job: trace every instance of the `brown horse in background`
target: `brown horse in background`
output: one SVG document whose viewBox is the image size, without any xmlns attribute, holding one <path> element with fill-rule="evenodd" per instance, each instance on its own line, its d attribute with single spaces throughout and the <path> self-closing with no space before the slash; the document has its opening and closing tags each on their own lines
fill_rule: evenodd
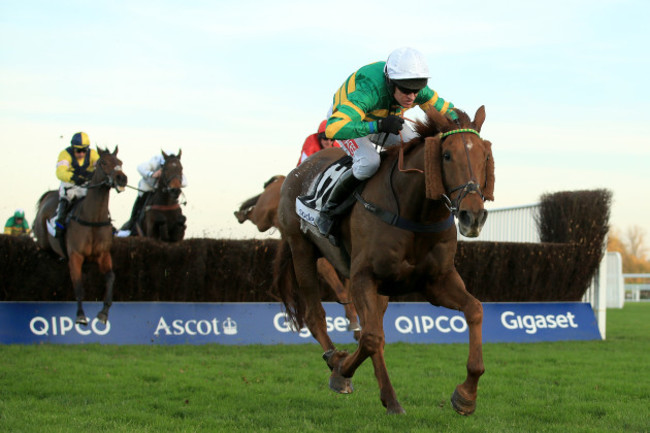
<svg viewBox="0 0 650 433">
<path fill-rule="evenodd" d="M 325 352 L 323 356 L 331 370 L 330 388 L 341 393 L 352 393 L 351 379 L 357 369 L 367 358 L 371 358 L 380 391 L 380 398 L 388 413 L 404 413 L 389 378 L 384 358 L 384 340 L 383 319 L 390 297 L 419 291 L 430 304 L 463 311 L 469 330 L 469 352 L 466 380 L 456 387 L 451 399 L 454 410 L 467 416 L 475 411 L 478 381 L 484 370 L 482 354 L 482 304 L 467 291 L 454 265 L 457 242 L 457 234 L 452 214 L 457 216 L 460 234 L 469 237 L 478 236 L 487 216 L 483 200 L 493 200 L 494 168 L 490 143 L 478 136 L 485 117 L 485 108 L 480 106 L 473 121 L 463 111 L 456 110 L 460 121 L 453 122 L 433 109 L 427 112 L 427 120 L 416 124 L 417 138 L 406 144 L 383 151 L 380 168 L 355 195 L 357 201 L 341 221 L 339 242 L 341 248 L 334 246 L 311 225 L 301 220 L 296 213 L 295 198 L 306 194 L 321 172 L 344 155 L 341 149 L 327 149 L 317 153 L 290 173 L 284 183 L 278 210 L 279 227 L 283 239 L 276 257 L 274 287 L 281 292 L 287 313 L 299 330 L 305 324 Z M 352 297 L 360 317 L 362 329 L 357 349 L 353 354 L 337 350 L 328 335 L 324 310 L 318 297 L 316 263 L 319 256 L 326 256 L 340 273 L 350 277 Z"/>
<path fill-rule="evenodd" d="M 179 150 L 178 155 L 168 155 L 162 150 L 162 154 L 165 161 L 162 165 L 161 174 L 155 189 L 145 205 L 143 211 L 143 216 L 140 223 L 136 223 L 136 232 L 142 236 L 153 238 L 166 242 L 178 242 L 184 238 L 186 227 L 186 218 L 182 213 L 179 197 L 181 193 L 183 174 L 183 167 L 180 160 L 183 150 Z"/>
<path fill-rule="evenodd" d="M 98 148 L 97 150 L 100 156 L 89 184 L 86 196 L 73 204 L 68 216 L 68 222 L 61 242 L 48 233 L 46 221 L 55 215 L 59 197 L 58 191 L 48 191 L 41 196 L 37 204 L 37 212 L 33 225 L 35 237 L 39 248 L 53 251 L 63 258 L 67 257 L 70 274 L 78 307 L 76 324 L 88 325 L 88 320 L 83 309 L 84 290 L 82 278 L 82 266 L 85 260 L 97 262 L 100 271 L 105 277 L 105 291 L 102 310 L 96 315 L 99 321 L 106 323 L 108 319 L 108 312 L 112 302 L 115 275 L 112 268 L 112 258 L 110 254 L 113 237 L 113 231 L 109 211 L 109 192 L 113 187 L 119 192 L 123 191 L 127 183 L 127 177 L 122 169 L 122 162 L 117 158 L 118 147 L 112 152 Z M 66 250 L 62 250 L 62 243 Z"/>
<path fill-rule="evenodd" d="M 286 176 L 275 175 L 264 184 L 264 192 L 248 199 L 242 203 L 238 211 L 233 212 L 241 225 L 248 220 L 256 226 L 260 232 L 264 232 L 273 227 L 278 227 L 277 212 L 281 188 Z M 354 332 L 354 338 L 358 340 L 360 328 L 356 309 L 350 299 L 349 280 L 345 279 L 345 286 L 334 268 L 325 258 L 319 258 L 317 264 L 318 273 L 323 279 L 334 291 L 340 303 L 344 306 L 345 314 L 349 322 L 348 330 Z"/>
</svg>

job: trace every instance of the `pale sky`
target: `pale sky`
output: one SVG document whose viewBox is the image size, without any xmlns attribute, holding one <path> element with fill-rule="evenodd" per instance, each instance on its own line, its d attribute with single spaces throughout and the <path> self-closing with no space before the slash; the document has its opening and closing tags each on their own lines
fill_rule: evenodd
<svg viewBox="0 0 650 433">
<path fill-rule="evenodd" d="M 607 187 L 614 195 L 610 224 L 621 230 L 638 225 L 650 236 L 650 139 L 648 135 L 650 51 L 650 1 L 469 1 L 349 2 L 274 1 L 68 1 L 0 0 L 0 142 L 4 156 L 0 161 L 2 184 L 0 219 L 11 216 L 15 208 L 24 208 L 31 226 L 37 200 L 45 190 L 59 188 L 55 173 L 56 158 L 75 132 L 85 131 L 94 145 L 118 148 L 130 185 L 138 186 L 136 166 L 164 148 L 180 148 L 189 185 L 185 190 L 188 236 L 234 239 L 263 238 L 249 222 L 241 226 L 232 215 L 242 201 L 261 192 L 263 183 L 273 175 L 288 173 L 297 162 L 304 139 L 316 131 L 341 83 L 359 67 L 386 58 L 393 49 L 408 45 L 425 53 L 431 73 L 429 86 L 472 116 L 480 105 L 486 105 L 487 118 L 481 135 L 492 142 L 496 168 L 495 200 L 488 209 L 535 203 L 543 193 Z M 117 228 L 128 218 L 137 191 L 130 189 L 123 193 L 111 192 L 110 209 Z M 406 117 L 422 116 L 414 109 Z"/>
</svg>

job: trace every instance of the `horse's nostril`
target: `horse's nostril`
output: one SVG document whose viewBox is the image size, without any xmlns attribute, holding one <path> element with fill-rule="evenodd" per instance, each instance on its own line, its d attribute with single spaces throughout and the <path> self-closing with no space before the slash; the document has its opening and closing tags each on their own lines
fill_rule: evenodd
<svg viewBox="0 0 650 433">
<path fill-rule="evenodd" d="M 472 219 L 468 211 L 462 210 L 458 213 L 458 218 L 461 224 L 466 226 L 471 224 Z"/>
<path fill-rule="evenodd" d="M 481 228 L 485 223 L 487 219 L 488 213 L 488 211 L 484 209 L 481 211 L 480 224 Z"/>
</svg>

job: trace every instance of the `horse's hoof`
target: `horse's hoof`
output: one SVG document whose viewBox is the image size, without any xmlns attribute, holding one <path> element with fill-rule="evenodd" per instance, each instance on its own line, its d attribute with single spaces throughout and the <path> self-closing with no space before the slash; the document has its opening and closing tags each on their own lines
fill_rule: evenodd
<svg viewBox="0 0 650 433">
<path fill-rule="evenodd" d="M 361 327 L 360 327 L 359 323 L 350 323 L 348 326 L 348 331 L 361 331 Z"/>
<path fill-rule="evenodd" d="M 451 398 L 451 403 L 455 411 L 460 414 L 466 416 L 473 414 L 476 408 L 476 401 L 468 399 L 462 396 L 458 390 L 458 386 L 454 392 Z"/>
<path fill-rule="evenodd" d="M 361 331 L 354 331 L 353 336 L 354 340 L 358 342 L 360 339 Z"/>
<path fill-rule="evenodd" d="M 346 378 L 333 371 L 330 377 L 329 384 L 330 389 L 338 393 L 345 394 L 349 394 L 353 392 L 353 387 L 350 378 Z"/>
<path fill-rule="evenodd" d="M 396 403 L 397 404 L 392 407 L 387 407 L 387 414 L 392 415 L 396 415 L 405 414 L 406 412 L 401 406 L 400 404 L 396 402 Z"/>
<path fill-rule="evenodd" d="M 99 312 L 97 315 L 97 319 L 103 324 L 105 325 L 107 323 L 108 319 L 108 315 L 107 313 Z"/>
<path fill-rule="evenodd" d="M 78 316 L 75 323 L 79 325 L 82 325 L 87 326 L 88 324 L 88 320 L 86 316 L 81 315 L 79 316 Z"/>
</svg>

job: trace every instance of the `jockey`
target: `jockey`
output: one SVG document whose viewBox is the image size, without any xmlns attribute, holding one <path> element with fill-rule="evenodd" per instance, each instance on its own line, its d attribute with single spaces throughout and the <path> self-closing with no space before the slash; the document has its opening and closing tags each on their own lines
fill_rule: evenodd
<svg viewBox="0 0 650 433">
<path fill-rule="evenodd" d="M 303 145 L 299 161 L 297 165 L 299 165 L 306 159 L 313 154 L 325 148 L 334 147 L 341 147 L 332 139 L 325 136 L 325 131 L 327 120 L 323 120 L 320 124 L 317 133 L 309 135 L 306 139 Z"/>
<path fill-rule="evenodd" d="M 30 235 L 30 229 L 28 224 L 25 218 L 24 210 L 20 209 L 16 209 L 13 216 L 8 219 L 5 225 L 4 230 L 4 234 L 16 236 L 23 235 Z"/>
<path fill-rule="evenodd" d="M 391 146 L 411 140 L 417 134 L 410 128 L 403 128 L 403 112 L 417 105 L 424 111 L 433 108 L 453 119 L 457 118 L 452 104 L 439 97 L 437 93 L 427 86 L 429 70 L 423 54 L 412 48 L 405 47 L 394 50 L 389 56 L 386 62 L 381 61 L 364 66 L 352 74 L 335 93 L 326 128 L 326 136 L 338 140 L 345 152 L 353 158 L 352 169 L 343 174 L 335 186 L 323 208 L 317 222 L 319 230 L 323 235 L 328 235 L 333 222 L 331 212 L 351 194 L 360 182 L 369 178 L 379 169 L 380 159 L 376 146 Z"/>
<path fill-rule="evenodd" d="M 99 159 L 99 155 L 97 151 L 90 148 L 90 142 L 87 134 L 83 132 L 78 132 L 73 135 L 70 146 L 59 153 L 56 169 L 56 176 L 61 181 L 59 191 L 59 203 L 56 215 L 49 222 L 56 230 L 56 237 L 59 239 L 65 228 L 65 218 L 72 202 L 85 196 L 87 192 L 87 184 L 90 180 L 95 169 L 95 165 Z"/>
<path fill-rule="evenodd" d="M 167 155 L 179 155 L 181 152 L 168 148 L 158 153 L 148 160 L 138 165 L 137 170 L 142 177 L 138 185 L 138 196 L 133 206 L 131 215 L 129 220 L 122 226 L 118 236 L 128 236 L 132 230 L 144 205 L 155 189 L 162 172 L 162 167 L 165 161 L 163 152 Z M 181 185 L 183 188 L 187 186 L 187 180 L 185 174 L 183 174 Z"/>
</svg>

